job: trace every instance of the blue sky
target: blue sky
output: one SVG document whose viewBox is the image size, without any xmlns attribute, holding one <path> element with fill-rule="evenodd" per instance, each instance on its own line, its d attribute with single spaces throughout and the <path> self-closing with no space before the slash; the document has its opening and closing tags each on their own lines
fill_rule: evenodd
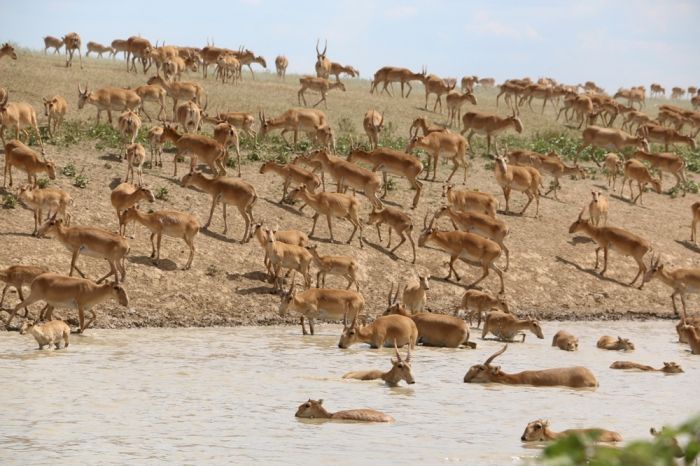
<svg viewBox="0 0 700 466">
<path fill-rule="evenodd" d="M 446 0 L 400 1 L 383 0 L 325 1 L 231 0 L 220 2 L 126 0 L 106 2 L 70 0 L 9 1 L 2 6 L 3 25 L 0 29 L 0 41 L 9 40 L 28 47 L 43 48 L 42 37 L 47 34 L 58 36 L 70 31 L 80 32 L 84 43 L 90 40 L 108 44 L 113 39 L 139 34 L 150 39 L 178 45 L 204 45 L 209 37 L 218 45 L 233 48 L 243 45 L 265 56 L 271 68 L 276 54 L 287 54 L 292 72 L 312 72 L 315 59 L 314 46 L 317 38 L 329 39 L 328 55 L 332 60 L 356 66 L 366 78 L 383 65 L 406 66 L 417 70 L 424 65 L 433 73 L 446 77 L 460 77 L 466 74 L 495 77 L 499 82 L 508 77 L 550 76 L 566 83 L 578 83 L 590 79 L 613 91 L 619 87 L 658 81 L 667 86 L 700 85 L 700 64 L 697 47 L 700 42 L 700 1 L 682 0 L 652 1 L 648 0 L 520 1 L 479 2 Z"/>
</svg>

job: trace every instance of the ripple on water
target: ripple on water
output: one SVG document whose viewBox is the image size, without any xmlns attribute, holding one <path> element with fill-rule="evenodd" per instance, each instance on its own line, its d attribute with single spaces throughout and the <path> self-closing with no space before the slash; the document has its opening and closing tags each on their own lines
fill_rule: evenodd
<svg viewBox="0 0 700 466">
<path fill-rule="evenodd" d="M 545 341 L 529 336 L 524 344 L 513 344 L 496 362 L 506 371 L 577 365 L 589 367 L 601 382 L 598 391 L 469 384 L 461 382 L 466 370 L 499 349 L 502 343 L 478 340 L 478 350 L 417 348 L 412 354 L 416 385 L 389 388 L 380 383 L 340 379 L 348 370 L 389 369 L 393 349 L 370 350 L 360 344 L 344 351 L 337 348 L 340 326 L 318 325 L 316 336 L 301 336 L 299 326 L 249 328 L 98 330 L 72 337 L 68 351 L 37 351 L 33 339 L 10 332 L 0 336 L 0 377 L 5 407 L 0 433 L 0 463 L 6 454 L 20 464 L 89 463 L 100 457 L 101 464 L 182 462 L 195 464 L 228 462 L 376 464 L 429 462 L 434 463 L 522 464 L 540 452 L 519 443 L 525 425 L 537 417 L 549 418 L 553 429 L 600 426 L 620 431 L 626 439 L 646 438 L 649 426 L 679 422 L 697 410 L 695 389 L 700 360 L 676 342 L 674 322 L 544 322 Z M 308 398 L 323 398 L 329 410 L 370 407 L 387 412 L 398 420 L 392 424 L 321 423 L 294 419 L 295 408 Z M 609 370 L 608 366 L 615 360 L 632 360 L 656 366 L 671 359 L 682 365 L 686 373 L 677 376 Z M 629 336 L 638 348 L 632 353 L 599 351 L 594 344 L 601 334 Z M 580 338 L 580 351 L 572 354 L 550 347 L 551 335 L 564 327 Z"/>
</svg>

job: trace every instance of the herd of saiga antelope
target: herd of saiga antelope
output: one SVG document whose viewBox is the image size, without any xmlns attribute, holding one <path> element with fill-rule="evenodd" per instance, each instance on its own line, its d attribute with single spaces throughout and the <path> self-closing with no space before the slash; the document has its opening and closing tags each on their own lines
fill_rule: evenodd
<svg viewBox="0 0 700 466">
<path fill-rule="evenodd" d="M 661 180 L 654 178 L 644 162 L 659 171 L 674 174 L 678 186 L 685 187 L 685 160 L 672 152 L 649 153 L 649 141 L 671 144 L 685 143 L 694 149 L 700 126 L 700 113 L 664 104 L 656 120 L 641 112 L 645 97 L 644 86 L 619 91 L 612 99 L 591 81 L 582 86 L 564 86 L 544 77 L 534 84 L 528 79 L 506 81 L 499 89 L 513 113 L 507 117 L 476 111 L 461 113 L 463 102 L 477 103 L 473 91 L 475 85 L 494 86 L 493 79 L 462 78 L 462 93 L 454 90 L 457 81 L 388 66 L 376 72 L 370 89 L 391 94 L 389 85 L 396 82 L 411 91 L 411 81 L 422 81 L 427 96 L 436 95 L 435 111 L 445 95 L 451 124 L 462 119 L 461 135 L 416 118 L 406 152 L 378 147 L 385 116 L 374 110 L 367 111 L 363 123 L 372 151 L 352 148 L 346 160 L 331 154 L 335 151 L 333 132 L 323 111 L 295 107 L 272 119 L 259 112 L 260 131 L 253 130 L 254 116 L 240 111 L 207 115 L 204 89 L 199 83 L 180 80 L 183 72 L 201 68 L 206 79 L 208 65 L 216 64 L 216 79 L 241 81 L 241 66 L 256 63 L 266 67 L 265 59 L 241 48 L 237 51 L 210 46 L 200 49 L 169 46 L 153 47 L 147 39 L 114 40 L 111 48 L 88 42 L 88 53 L 124 52 L 128 71 L 137 72 L 136 59 L 142 62 L 144 75 L 153 64 L 157 74 L 135 90 L 111 87 L 91 91 L 78 85 L 80 110 L 87 103 L 96 106 L 98 123 L 101 111 L 123 111 L 118 120 L 128 166 L 125 181 L 112 191 L 111 198 L 119 224 L 119 235 L 101 228 L 70 226 L 70 195 L 58 189 L 37 187 L 37 174 L 45 172 L 54 180 L 56 166 L 45 158 L 34 109 L 25 102 L 8 102 L 8 93 L 0 87 L 0 120 L 5 152 L 5 182 L 13 167 L 26 172 L 30 183 L 19 188 L 19 198 L 34 211 L 34 235 L 51 234 L 72 252 L 69 277 L 38 267 L 14 265 L 0 273 L 7 286 L 16 288 L 22 301 L 9 313 L 8 327 L 17 311 L 41 300 L 47 303 L 36 322 L 26 321 L 20 331 L 32 333 L 41 347 L 67 346 L 70 329 L 62 320 L 51 320 L 54 306 L 77 307 L 81 333 L 96 319 L 91 307 L 111 298 L 127 306 L 125 258 L 130 249 L 124 234 L 127 224 L 137 221 L 151 231 L 152 257 L 159 260 L 162 235 L 184 239 L 191 251 L 184 269 L 191 268 L 200 221 L 189 213 L 165 210 L 145 213 L 137 209 L 141 200 L 155 201 L 152 191 L 141 183 L 146 150 L 134 140 L 139 131 L 146 100 L 160 104 L 159 120 L 166 114 L 165 96 L 173 99 L 173 119 L 183 127 L 184 134 L 168 124 L 148 130 L 152 167 L 162 166 L 161 147 L 167 140 L 175 144 L 174 176 L 179 156 L 191 155 L 190 172 L 181 179 L 183 187 L 194 186 L 213 197 L 207 228 L 218 203 L 223 202 L 224 234 L 227 230 L 226 204 L 235 205 L 245 220 L 244 242 L 255 236 L 265 253 L 264 264 L 276 290 L 283 292 L 280 313 L 299 312 L 303 334 L 307 334 L 304 316 L 314 334 L 314 318 L 344 321 L 339 348 L 363 341 L 372 347 L 409 345 L 408 357 L 402 358 L 397 350 L 390 371 L 349 372 L 345 377 L 364 380 L 383 379 L 389 385 L 412 380 L 410 351 L 419 341 L 428 346 L 469 347 L 469 327 L 462 318 L 424 312 L 429 276 L 404 288 L 401 301 L 390 289 L 388 310 L 369 325 L 358 324 L 365 305 L 358 283 L 359 265 L 349 256 L 319 256 L 315 246 L 308 244 L 320 215 L 324 215 L 333 241 L 332 217 L 348 219 L 354 227 L 349 244 L 359 228 L 359 243 L 364 245 L 359 198 L 344 193 L 348 187 L 363 193 L 373 205 L 367 225 L 389 224 L 389 248 L 393 229 L 401 239 L 392 254 L 408 239 L 415 255 L 412 218 L 402 209 L 384 206 L 380 198 L 387 196 L 387 173 L 406 178 L 416 192 L 411 209 L 418 205 L 423 185 L 419 178 L 425 167 L 411 152 L 418 147 L 429 154 L 425 178 L 435 180 L 440 155 L 454 162 L 447 183 L 460 167 L 467 174 L 466 152 L 474 133 L 487 136 L 488 152 L 497 135 L 510 128 L 522 133 L 519 107 L 536 99 L 562 105 L 557 115 L 586 125 L 579 153 L 588 146 L 620 150 L 630 147 L 636 150 L 624 163 L 612 152 L 603 160 L 613 189 L 620 169 L 631 191 L 635 180 L 639 191 L 633 202 L 641 201 L 647 183 L 661 193 Z M 448 281 L 453 274 L 460 280 L 453 263 L 459 258 L 481 266 L 483 275 L 469 286 L 473 287 L 494 271 L 501 281 L 498 296 L 472 289 L 465 292 L 461 307 L 469 311 L 469 320 L 485 317 L 482 336 L 489 334 L 510 342 L 524 329 L 544 338 L 537 320 L 515 318 L 502 298 L 505 288 L 502 273 L 508 269 L 509 251 L 504 242 L 509 227 L 496 216 L 497 200 L 487 193 L 456 189 L 446 183 L 443 194 L 449 204 L 438 209 L 429 222 L 427 213 L 418 241 L 420 247 L 431 244 L 450 254 Z M 259 172 L 276 174 L 283 179 L 283 199 L 300 200 L 315 211 L 311 233 L 272 230 L 254 222 L 255 187 L 243 180 L 225 176 L 229 147 L 235 147 L 240 178 L 239 130 L 260 138 L 275 129 L 294 133 L 294 145 L 300 131 L 322 148 L 284 165 L 266 161 Z M 680 342 L 689 344 L 693 354 L 700 354 L 700 318 L 686 318 L 685 295 L 700 291 L 700 268 L 667 270 L 657 256 L 648 267 L 643 259 L 651 249 L 650 242 L 624 229 L 607 225 L 608 200 L 597 191 L 592 199 L 568 230 L 589 235 L 596 243 L 596 269 L 601 248 L 605 254 L 601 276 L 605 273 L 609 249 L 634 258 L 640 268 L 631 285 L 657 278 L 673 289 L 672 304 L 677 315 L 676 297 L 680 297 L 684 311 L 677 327 Z M 512 189 L 529 197 L 521 216 L 535 199 L 538 213 L 542 171 L 552 175 L 555 198 L 561 175 L 586 175 L 578 165 L 566 166 L 555 153 L 545 154 L 516 149 L 501 157 L 496 149 L 494 177 L 503 190 L 507 213 Z M 595 388 L 599 384 L 591 371 L 583 367 L 549 369 L 508 374 L 490 363 L 507 349 L 507 345 L 482 363 L 471 367 L 463 381 Z M 319 91 L 323 103 L 330 89 L 344 89 L 339 74 L 359 75 L 356 69 L 331 62 L 317 46 L 316 77 L 301 77 L 298 99 L 306 105 L 305 90 Z M 296 412 L 299 417 L 386 421 L 392 417 L 369 409 L 328 413 L 319 401 L 309 400 Z M 97 282 L 72 277 L 80 253 L 107 260 L 111 270 Z M 63 96 L 44 99 L 50 137 L 59 130 L 68 106 Z M 76 51 L 82 63 L 80 36 L 72 32 L 61 39 L 45 37 L 46 49 L 65 47 L 69 67 Z M 522 440 L 543 440 L 558 437 L 540 419 L 529 424 Z M 282 269 L 303 275 L 305 291 L 283 291 Z M 661 369 L 620 360 L 612 368 L 683 372 L 676 363 L 665 363 Z M 578 349 L 577 337 L 560 330 L 554 337 L 552 346 L 571 351 Z M 597 347 L 616 350 L 634 349 L 629 339 L 602 336 Z M 21 129 L 33 127 L 43 150 L 41 156 L 19 140 Z M 327 274 L 343 276 L 349 281 L 346 290 L 324 288 Z M 456 230 L 444 231 L 433 227 L 436 218 L 448 216 Z M 198 134 L 203 121 L 214 123 L 214 138 Z M 288 60 L 280 55 L 275 61 L 279 77 L 284 78 Z M 692 238 L 700 215 L 700 201 L 692 206 Z M 201 158 L 215 174 L 210 178 L 195 169 Z M 337 182 L 337 193 L 325 191 L 325 173 Z M 618 441 L 619 434 L 604 430 L 601 440 Z M 0 53 L 18 59 L 14 49 L 6 43 Z M 311 263 L 318 268 L 316 289 L 311 285 Z M 4 131 L 14 127 L 16 139 L 5 143 Z M 495 263 L 504 250 L 507 262 L 503 271 Z M 611 128 L 618 115 L 624 118 L 622 129 Z M 25 300 L 21 290 L 29 284 L 31 293 Z M 683 90 L 674 88 L 672 97 L 680 99 Z M 653 84 L 652 93 L 664 93 L 660 85 Z M 692 104 L 698 107 L 700 95 L 692 95 Z M 687 125 L 693 136 L 680 133 Z M 114 274 L 114 283 L 101 283 Z M 368 163 L 371 171 L 354 162 Z M 92 313 L 86 324 L 84 310 Z M 592 125 L 599 118 L 604 126 Z"/>
</svg>

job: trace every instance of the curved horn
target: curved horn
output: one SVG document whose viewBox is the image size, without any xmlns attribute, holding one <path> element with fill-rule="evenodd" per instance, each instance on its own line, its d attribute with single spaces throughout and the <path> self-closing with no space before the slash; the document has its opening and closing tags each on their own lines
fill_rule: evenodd
<svg viewBox="0 0 700 466">
<path fill-rule="evenodd" d="M 495 358 L 504 353 L 507 349 L 508 345 L 506 343 L 503 348 L 491 356 L 485 361 L 484 365 L 488 366 Z"/>
<path fill-rule="evenodd" d="M 77 85 L 79 93 L 82 94 L 85 92 L 82 90 L 80 82 L 78 82 Z"/>
<path fill-rule="evenodd" d="M 395 352 L 396 357 L 399 362 L 403 361 L 398 350 L 396 337 L 393 340 Z"/>
<path fill-rule="evenodd" d="M 408 364 L 411 360 L 411 355 L 410 344 L 409 345 L 408 343 L 407 348 L 408 346 L 407 355 L 405 359 L 404 362 Z"/>
<path fill-rule="evenodd" d="M 397 303 L 398 301 L 399 288 L 400 288 L 397 283 L 397 288 L 393 298 L 393 303 Z M 405 290 L 405 285 L 404 288 Z"/>
<path fill-rule="evenodd" d="M 423 227 L 427 229 L 428 227 L 427 223 L 427 219 L 429 214 L 430 213 L 426 212 L 423 223 Z"/>
<path fill-rule="evenodd" d="M 317 39 L 316 49 L 317 55 L 321 55 L 319 51 L 318 47 L 320 40 L 321 39 Z"/>
<path fill-rule="evenodd" d="M 584 206 L 581 210 L 578 216 L 578 220 L 581 220 L 582 219 L 582 215 L 584 214 L 586 207 Z"/>
<path fill-rule="evenodd" d="M 393 288 L 394 284 L 392 280 L 390 291 L 388 295 L 388 305 L 391 306 L 392 304 L 392 299 Z"/>
<path fill-rule="evenodd" d="M 322 55 L 324 55 L 324 57 L 327 51 L 327 39 L 325 40 L 324 49 Z"/>
<path fill-rule="evenodd" d="M 343 326 L 345 330 L 347 327 L 347 312 L 345 312 L 343 318 Z"/>
</svg>

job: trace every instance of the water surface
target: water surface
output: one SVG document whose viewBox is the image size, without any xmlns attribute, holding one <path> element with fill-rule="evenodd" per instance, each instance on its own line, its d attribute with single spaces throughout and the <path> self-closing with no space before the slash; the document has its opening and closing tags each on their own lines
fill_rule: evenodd
<svg viewBox="0 0 700 466">
<path fill-rule="evenodd" d="M 37 351 L 33 338 L 12 332 L 0 335 L 0 381 L 4 407 L 0 431 L 0 464 L 211 464 L 260 462 L 264 464 L 372 464 L 463 463 L 485 465 L 525 464 L 540 451 L 522 446 L 519 439 L 527 422 L 541 417 L 549 419 L 554 430 L 578 427 L 602 427 L 619 431 L 626 439 L 647 438 L 649 426 L 680 422 L 698 411 L 697 391 L 700 359 L 678 344 L 673 321 L 645 322 L 544 322 L 545 341 L 529 335 L 525 343 L 512 344 L 497 361 L 505 371 L 583 365 L 594 371 L 601 385 L 598 391 L 468 384 L 461 380 L 471 364 L 482 362 L 502 344 L 478 339 L 478 350 L 417 348 L 412 356 L 416 385 L 390 388 L 380 383 L 341 380 L 347 370 L 390 369 L 391 349 L 371 350 L 360 344 L 343 351 L 337 348 L 340 326 L 318 324 L 316 336 L 302 336 L 299 327 L 252 327 L 193 329 L 90 330 L 86 336 L 74 335 L 67 351 Z M 329 411 L 369 407 L 391 414 L 398 422 L 391 424 L 321 423 L 294 419 L 297 406 L 309 398 L 323 398 Z M 614 360 L 631 360 L 659 367 L 663 361 L 677 361 L 686 373 L 672 377 L 657 373 L 631 373 L 607 369 Z M 595 342 L 601 334 L 630 337 L 638 349 L 628 354 L 595 349 Z M 552 334 L 563 327 L 580 337 L 580 352 L 570 353 L 550 347 Z"/>
</svg>

